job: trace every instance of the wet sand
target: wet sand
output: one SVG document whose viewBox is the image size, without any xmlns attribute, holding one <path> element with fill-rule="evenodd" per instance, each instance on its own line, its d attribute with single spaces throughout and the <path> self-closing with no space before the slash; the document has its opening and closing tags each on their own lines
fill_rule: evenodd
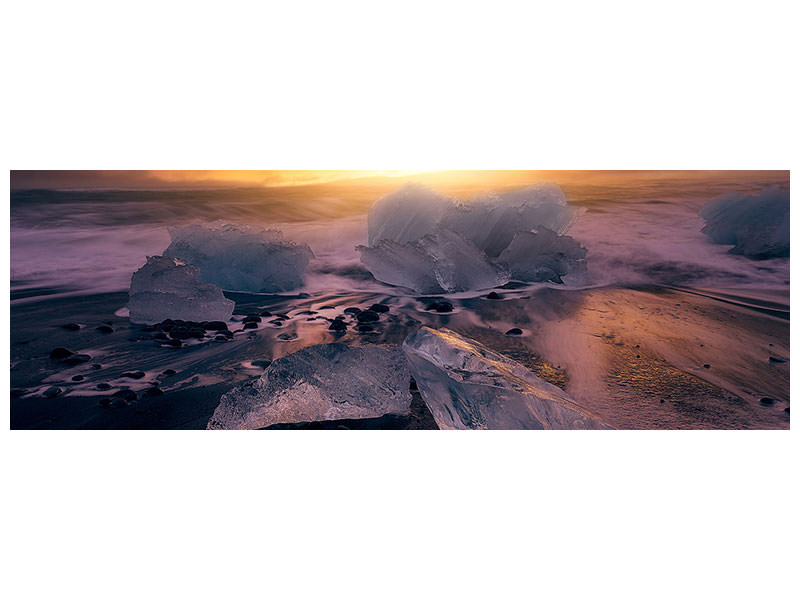
<svg viewBox="0 0 800 600">
<path fill-rule="evenodd" d="M 204 341 L 179 348 L 166 348 L 147 331 L 119 315 L 128 298 L 125 292 L 37 300 L 11 305 L 11 426 L 15 429 L 39 428 L 68 429 L 204 428 L 222 393 L 231 387 L 263 372 L 263 363 L 314 344 L 341 341 L 354 345 L 402 343 L 407 334 L 421 325 L 451 328 L 519 361 L 550 382 L 561 387 L 613 427 L 625 429 L 785 429 L 789 427 L 789 343 L 788 302 L 728 291 L 659 288 L 570 290 L 550 287 L 497 290 L 503 299 L 451 298 L 453 313 L 427 312 L 428 299 L 367 293 L 314 295 L 310 297 L 226 294 L 237 302 L 236 313 L 240 316 L 267 311 L 288 317 L 280 327 L 263 318 L 257 329 L 241 331 L 229 342 Z M 436 428 L 423 402 L 416 395 L 411 414 L 354 422 L 287 424 L 275 428 L 419 429 Z M 353 319 L 347 315 L 348 330 L 341 336 L 327 330 L 328 321 L 350 306 L 366 307 L 377 301 L 391 307 L 371 333 L 355 332 Z M 92 356 L 90 361 L 72 366 L 48 357 L 51 350 L 59 346 Z M 137 392 L 136 401 L 104 407 L 100 402 L 123 388 Z M 139 381 L 119 376 L 134 369 L 145 372 Z M 48 399 L 43 393 L 54 385 L 64 392 Z M 95 328 L 109 322 L 114 333 L 99 333 Z M 523 330 L 522 336 L 509 336 L 504 333 L 515 326 Z M 76 332 L 62 328 L 71 321 L 82 325 Z M 156 385 L 164 394 L 155 396 L 145 392 Z M 97 390 L 97 384 L 107 384 L 111 389 Z"/>
</svg>

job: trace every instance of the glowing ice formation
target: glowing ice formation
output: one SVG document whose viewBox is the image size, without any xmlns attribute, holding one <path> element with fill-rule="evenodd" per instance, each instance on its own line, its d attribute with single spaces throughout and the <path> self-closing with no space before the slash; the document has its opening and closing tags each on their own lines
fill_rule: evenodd
<svg viewBox="0 0 800 600">
<path fill-rule="evenodd" d="M 375 345 L 353 348 L 339 342 L 309 347 L 275 360 L 259 378 L 235 388 L 223 395 L 207 426 L 208 429 L 259 429 L 275 424 L 378 417 L 388 414 L 402 414 L 409 411 L 411 400 L 409 389 L 410 373 L 401 348 Z"/>
<path fill-rule="evenodd" d="M 733 193 L 722 195 L 704 207 L 699 214 L 707 221 L 701 232 L 707 234 L 715 243 L 734 245 L 730 252 L 756 259 L 763 259 L 789 256 L 789 190 L 773 186 L 756 195 Z"/>
<path fill-rule="evenodd" d="M 264 229 L 257 227 L 226 224 L 217 226 L 192 225 L 170 229 L 172 241 L 163 254 L 184 260 L 198 267 L 201 280 L 228 290 L 256 292 L 284 292 L 303 286 L 303 275 L 313 254 L 307 245 L 298 245 L 284 239 L 280 231 Z"/>
<path fill-rule="evenodd" d="M 407 337 L 403 345 L 411 370 L 421 394 L 440 429 L 609 429 L 606 425 L 579 405 L 561 389 L 544 381 L 523 366 L 473 340 L 446 329 L 435 330 L 428 327 L 423 327 Z"/>
<path fill-rule="evenodd" d="M 156 323 L 169 318 L 196 321 L 227 321 L 231 316 L 235 303 L 225 298 L 220 288 L 214 285 L 200 282 L 198 278 L 198 267 L 173 258 L 162 256 L 153 256 L 147 258 L 147 263 L 134 273 L 131 279 L 128 304 L 131 322 L 142 323 Z"/>
<path fill-rule="evenodd" d="M 569 273 L 574 275 L 585 271 L 586 249 L 569 236 L 559 235 L 544 227 L 535 232 L 518 232 L 512 242 L 506 247 L 498 258 L 498 262 L 507 268 L 512 279 L 523 281 L 549 281 L 561 283 L 563 277 Z"/>
</svg>

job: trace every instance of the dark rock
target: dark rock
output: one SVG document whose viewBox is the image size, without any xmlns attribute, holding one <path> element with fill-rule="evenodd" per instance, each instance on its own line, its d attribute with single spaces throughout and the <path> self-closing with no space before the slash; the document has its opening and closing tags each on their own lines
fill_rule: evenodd
<svg viewBox="0 0 800 600">
<path fill-rule="evenodd" d="M 269 322 L 269 323 L 274 325 L 277 327 L 281 327 L 284 323 L 285 322 L 281 319 L 280 319 L 277 318 L 270 321 Z"/>
<path fill-rule="evenodd" d="M 430 311 L 434 311 L 440 313 L 452 312 L 453 308 L 453 304 L 447 301 L 442 300 L 430 303 L 426 306 L 426 310 Z"/>
<path fill-rule="evenodd" d="M 260 316 L 265 317 L 273 316 L 272 315 L 272 313 L 268 310 L 264 310 L 260 312 Z"/>
<path fill-rule="evenodd" d="M 90 361 L 92 357 L 87 354 L 74 354 L 64 359 L 64 363 L 70 366 L 74 366 L 85 363 Z"/>
<path fill-rule="evenodd" d="M 517 328 L 513 328 L 509 330 L 508 330 L 505 335 L 514 336 L 521 336 L 523 333 L 521 329 Z"/>
<path fill-rule="evenodd" d="M 769 362 L 775 364 L 779 364 L 786 363 L 786 359 L 770 356 L 769 358 Z"/>
<path fill-rule="evenodd" d="M 48 398 L 52 398 L 60 395 L 63 391 L 60 387 L 53 386 L 46 389 L 43 393 L 44 396 Z"/>
<path fill-rule="evenodd" d="M 775 399 L 767 397 L 763 397 L 760 399 L 760 403 L 765 406 L 769 406 L 773 405 L 776 401 Z"/>
<path fill-rule="evenodd" d="M 109 334 L 114 332 L 113 328 L 107 325 L 101 325 L 96 328 L 97 332 L 105 334 Z"/>
<path fill-rule="evenodd" d="M 710 364 L 705 364 L 704 363 L 703 368 L 708 369 L 712 368 Z"/>
<path fill-rule="evenodd" d="M 384 313 L 389 312 L 390 308 L 386 305 L 378 303 L 376 303 L 372 305 L 367 309 L 377 313 Z"/>
<path fill-rule="evenodd" d="M 153 339 L 161 340 L 165 340 L 169 339 L 167 333 L 162 332 L 158 332 L 153 335 Z"/>
<path fill-rule="evenodd" d="M 258 327 L 258 323 L 253 321 L 243 322 L 243 329 L 257 329 Z"/>
<path fill-rule="evenodd" d="M 260 360 L 255 360 L 251 363 L 253 366 L 260 367 L 265 369 L 266 368 L 270 365 L 272 361 L 270 360 L 262 359 L 258 359 Z"/>
<path fill-rule="evenodd" d="M 418 391 L 418 386 L 414 378 L 412 377 L 410 380 L 409 390 L 414 391 Z"/>
<path fill-rule="evenodd" d="M 91 365 L 91 368 L 95 370 L 99 370 L 102 369 L 102 365 L 96 363 Z"/>
<path fill-rule="evenodd" d="M 161 396 L 164 394 L 163 390 L 156 386 L 152 386 L 154 387 L 147 388 L 143 393 L 147 396 Z"/>
<path fill-rule="evenodd" d="M 504 297 L 496 292 L 493 291 L 486 295 L 487 300 L 488 299 L 494 300 L 498 300 L 503 298 Z"/>
<path fill-rule="evenodd" d="M 222 335 L 217 335 L 212 339 L 217 342 L 226 342 L 230 341 L 230 338 L 226 336 Z"/>
<path fill-rule="evenodd" d="M 256 315 L 249 315 L 244 318 L 242 322 L 245 323 L 252 322 L 256 323 L 260 323 L 262 319 L 261 318 L 260 316 Z"/>
<path fill-rule="evenodd" d="M 189 339 L 191 336 L 188 329 L 184 327 L 180 326 L 174 326 L 169 330 L 168 334 L 170 338 L 174 340 L 178 340 Z"/>
<path fill-rule="evenodd" d="M 180 340 L 174 339 L 170 339 L 162 342 L 161 341 L 161 345 L 175 348 L 179 348 L 182 347 L 182 343 Z"/>
<path fill-rule="evenodd" d="M 111 389 L 112 386 L 110 384 L 103 382 L 97 384 L 96 389 L 99 390 L 103 391 Z"/>
<path fill-rule="evenodd" d="M 211 321 L 209 322 L 205 322 L 202 324 L 204 330 L 213 331 L 217 331 L 228 330 L 227 324 L 221 321 Z"/>
<path fill-rule="evenodd" d="M 359 312 L 356 316 L 357 322 L 374 322 L 379 321 L 380 318 L 378 313 L 370 310 L 366 310 Z"/>
<path fill-rule="evenodd" d="M 357 330 L 362 333 L 366 333 L 374 331 L 374 327 L 370 325 L 366 324 L 360 324 L 357 326 Z"/>
<path fill-rule="evenodd" d="M 80 330 L 81 328 L 80 324 L 74 323 L 68 323 L 61 326 L 61 327 L 67 330 L 74 331 Z"/>
<path fill-rule="evenodd" d="M 339 320 L 333 320 L 330 324 L 328 329 L 331 331 L 346 331 L 347 325 L 343 321 Z"/>
<path fill-rule="evenodd" d="M 130 372 L 125 372 L 120 375 L 120 378 L 141 379 L 145 377 L 145 373 L 142 371 L 128 371 Z"/>
<path fill-rule="evenodd" d="M 116 392 L 112 395 L 114 398 L 118 398 L 128 402 L 137 400 L 137 394 L 133 390 L 126 389 L 120 390 Z"/>
<path fill-rule="evenodd" d="M 328 310 L 326 309 L 334 310 L 339 307 L 336 305 L 327 305 L 320 307 L 319 310 Z M 359 311 L 361 310 L 359 309 L 358 309 Z"/>
<path fill-rule="evenodd" d="M 49 355 L 51 359 L 61 359 L 66 358 L 73 355 L 73 352 L 65 348 L 61 347 L 58 347 L 53 349 Z"/>
<path fill-rule="evenodd" d="M 356 315 L 362 312 L 361 308 L 355 307 L 349 307 L 342 311 L 346 314 L 349 314 Z"/>
<path fill-rule="evenodd" d="M 289 332 L 290 333 L 286 333 L 278 335 L 278 339 L 280 339 L 284 341 L 290 341 L 298 338 L 297 334 Z"/>
<path fill-rule="evenodd" d="M 162 372 L 162 375 L 167 376 L 171 376 L 176 374 L 176 371 L 172 369 L 167 369 Z"/>
<path fill-rule="evenodd" d="M 86 378 L 82 375 L 76 375 L 72 377 L 71 380 L 77 382 L 83 381 Z"/>
</svg>

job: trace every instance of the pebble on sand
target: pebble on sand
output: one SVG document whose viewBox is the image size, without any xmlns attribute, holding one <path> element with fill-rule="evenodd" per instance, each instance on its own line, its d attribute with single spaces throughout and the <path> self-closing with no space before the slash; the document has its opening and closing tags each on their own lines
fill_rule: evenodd
<svg viewBox="0 0 800 600">
<path fill-rule="evenodd" d="M 505 333 L 505 335 L 512 336 L 521 336 L 523 333 L 521 329 L 519 328 L 512 328 Z"/>
</svg>

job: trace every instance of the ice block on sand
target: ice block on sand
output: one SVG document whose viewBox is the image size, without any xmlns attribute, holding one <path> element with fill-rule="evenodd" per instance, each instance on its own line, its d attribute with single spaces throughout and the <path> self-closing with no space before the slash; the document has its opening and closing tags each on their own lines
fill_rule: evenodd
<svg viewBox="0 0 800 600">
<path fill-rule="evenodd" d="M 199 281 L 197 267 L 174 258 L 162 256 L 153 256 L 147 258 L 147 263 L 134 273 L 131 279 L 128 307 L 131 321 L 138 323 L 155 323 L 168 319 L 180 319 L 194 321 L 226 321 L 231 317 L 235 303 L 225 297 L 219 287 Z"/>
<path fill-rule="evenodd" d="M 403 347 L 409 362 L 409 367 L 423 397 L 440 429 L 609 429 L 599 419 L 580 406 L 567 394 L 559 388 L 546 382 L 518 363 L 472 340 L 447 329 L 422 328 L 407 337 Z"/>
<path fill-rule="evenodd" d="M 169 229 L 172 240 L 163 255 L 179 258 L 197 266 L 202 281 L 214 284 L 226 290 L 257 292 L 286 292 L 302 286 L 304 273 L 313 254 L 307 245 L 298 245 L 284 239 L 280 231 L 250 226 L 225 224 L 227 225 L 193 225 Z"/>
<path fill-rule="evenodd" d="M 337 343 L 309 347 L 275 360 L 259 378 L 239 386 L 224 394 L 207 425 L 207 429 L 259 429 L 275 424 L 378 417 L 388 414 L 402 414 L 409 411 L 411 400 L 409 389 L 410 373 L 401 348 L 376 345 L 353 347 Z"/>
<path fill-rule="evenodd" d="M 518 232 L 512 242 L 499 256 L 498 262 L 508 270 L 512 279 L 531 282 L 544 281 L 562 282 L 561 278 L 569 273 L 573 275 L 586 271 L 585 260 L 587 250 L 569 236 L 557 234 L 553 231 L 543 227 L 535 232 Z"/>
<path fill-rule="evenodd" d="M 730 244 L 734 246 L 729 252 L 757 259 L 789 257 L 789 190 L 774 186 L 764 190 L 758 194 L 729 193 L 719 197 L 704 207 L 699 214 L 707 221 L 702 231 L 718 244 Z"/>
</svg>

